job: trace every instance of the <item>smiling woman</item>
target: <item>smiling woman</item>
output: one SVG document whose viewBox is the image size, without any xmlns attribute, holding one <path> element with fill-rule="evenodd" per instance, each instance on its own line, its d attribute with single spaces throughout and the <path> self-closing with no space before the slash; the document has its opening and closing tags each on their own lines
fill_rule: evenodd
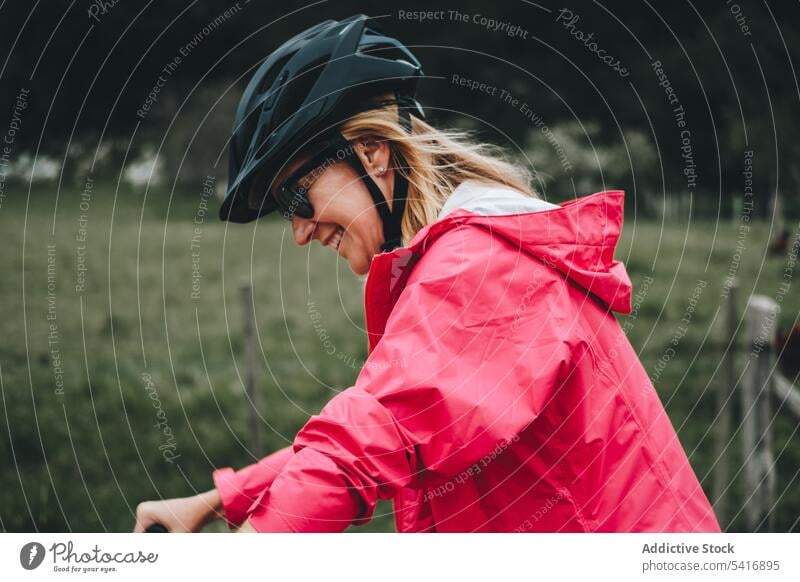
<svg viewBox="0 0 800 582">
<path fill-rule="evenodd" d="M 325 22 L 289 40 L 263 63 L 243 94 L 232 136 L 230 186 L 220 218 L 245 223 L 276 210 L 292 222 L 293 239 L 299 246 L 317 240 L 347 260 L 353 273 L 367 274 L 365 312 L 369 354 L 354 385 L 333 397 L 318 415 L 312 416 L 287 447 L 236 473 L 228 467 L 214 471 L 215 489 L 198 496 L 142 504 L 137 511 L 137 532 L 159 521 L 171 531 L 196 531 L 221 508 L 232 527 L 259 532 L 333 532 L 371 521 L 378 499 L 393 499 L 398 532 L 470 532 L 719 531 L 718 523 L 649 378 L 613 314 L 631 311 L 631 284 L 623 265 L 612 258 L 622 225 L 624 192 L 617 190 L 598 192 L 557 206 L 540 199 L 529 186 L 530 174 L 459 132 L 440 130 L 427 123 L 415 98 L 416 82 L 422 73 L 416 58 L 397 40 L 381 35 L 365 16 Z"/>
</svg>

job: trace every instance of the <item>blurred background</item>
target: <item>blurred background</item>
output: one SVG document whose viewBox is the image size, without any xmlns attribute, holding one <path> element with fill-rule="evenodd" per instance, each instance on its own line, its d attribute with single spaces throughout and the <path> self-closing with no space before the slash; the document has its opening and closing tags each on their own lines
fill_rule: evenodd
<svg viewBox="0 0 800 582">
<path fill-rule="evenodd" d="M 798 249 L 800 242 L 800 141 L 792 134 L 800 119 L 797 71 L 800 6 L 781 2 L 595 2 L 461 1 L 457 7 L 439 2 L 187 2 L 13 0 L 0 3 L 0 270 L 0 529 L 7 531 L 130 531 L 137 502 L 207 491 L 214 468 L 244 466 L 291 442 L 295 433 L 332 395 L 352 384 L 366 356 L 362 283 L 325 248 L 296 248 L 283 220 L 270 218 L 245 226 L 218 222 L 219 197 L 226 187 L 227 150 L 234 110 L 249 76 L 267 55 L 289 37 L 322 20 L 366 12 L 418 54 L 428 78 L 421 83 L 420 98 L 434 125 L 467 128 L 536 172 L 536 190 L 555 203 L 605 189 L 626 190 L 625 230 L 615 258 L 625 263 L 634 286 L 634 312 L 618 318 L 653 381 L 721 523 L 729 531 L 800 531 L 800 398 L 794 386 L 800 367 Z M 382 503 L 372 523 L 349 531 L 394 531 L 390 504 Z"/>
</svg>

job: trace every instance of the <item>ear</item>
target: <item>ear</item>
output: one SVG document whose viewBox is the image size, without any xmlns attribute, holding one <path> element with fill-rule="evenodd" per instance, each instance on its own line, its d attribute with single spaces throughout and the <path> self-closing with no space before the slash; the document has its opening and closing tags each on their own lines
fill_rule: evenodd
<svg viewBox="0 0 800 582">
<path fill-rule="evenodd" d="M 372 136 L 361 138 L 356 141 L 356 151 L 363 165 L 369 174 L 375 179 L 376 174 L 381 174 L 389 169 L 389 165 L 391 154 L 389 143 L 385 140 L 382 140 Z"/>
<path fill-rule="evenodd" d="M 394 170 L 390 167 L 391 159 L 391 149 L 388 141 L 371 136 L 360 138 L 355 142 L 355 151 L 368 174 L 379 187 L 383 193 L 386 200 L 391 203 L 393 191 L 394 179 Z"/>
</svg>

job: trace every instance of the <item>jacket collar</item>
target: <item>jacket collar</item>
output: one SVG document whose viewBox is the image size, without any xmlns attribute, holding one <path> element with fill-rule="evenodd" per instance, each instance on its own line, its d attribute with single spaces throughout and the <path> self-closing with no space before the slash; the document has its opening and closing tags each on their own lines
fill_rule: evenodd
<svg viewBox="0 0 800 582">
<path fill-rule="evenodd" d="M 532 255 L 599 299 L 612 310 L 622 313 L 630 313 L 632 287 L 624 265 L 613 258 L 623 223 L 624 192 L 620 190 L 603 191 L 538 210 L 508 214 L 476 214 L 473 210 L 487 205 L 474 194 L 471 186 L 460 190 L 449 210 L 446 204 L 440 219 L 421 229 L 408 245 L 373 257 L 365 288 L 365 311 L 370 352 L 384 332 L 386 322 L 416 263 L 430 245 L 445 232 L 460 225 L 470 225 L 488 229 L 494 234 L 505 238 L 518 248 Z M 491 203 L 494 208 L 509 208 Z"/>
</svg>

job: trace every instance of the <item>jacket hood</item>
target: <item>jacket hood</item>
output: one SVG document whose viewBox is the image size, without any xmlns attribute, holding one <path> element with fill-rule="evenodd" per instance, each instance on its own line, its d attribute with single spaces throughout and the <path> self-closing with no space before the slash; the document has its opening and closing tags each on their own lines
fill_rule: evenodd
<svg viewBox="0 0 800 582">
<path fill-rule="evenodd" d="M 409 246 L 413 250 L 420 246 L 424 249 L 432 238 L 457 224 L 477 225 L 488 229 L 562 273 L 565 277 L 594 295 L 612 310 L 624 314 L 630 313 L 632 286 L 624 265 L 614 259 L 614 252 L 622 229 L 624 205 L 624 190 L 603 191 L 571 200 L 557 205 L 525 196 L 513 190 L 469 181 L 457 186 L 440 213 L 440 219 L 420 231 Z"/>
</svg>

